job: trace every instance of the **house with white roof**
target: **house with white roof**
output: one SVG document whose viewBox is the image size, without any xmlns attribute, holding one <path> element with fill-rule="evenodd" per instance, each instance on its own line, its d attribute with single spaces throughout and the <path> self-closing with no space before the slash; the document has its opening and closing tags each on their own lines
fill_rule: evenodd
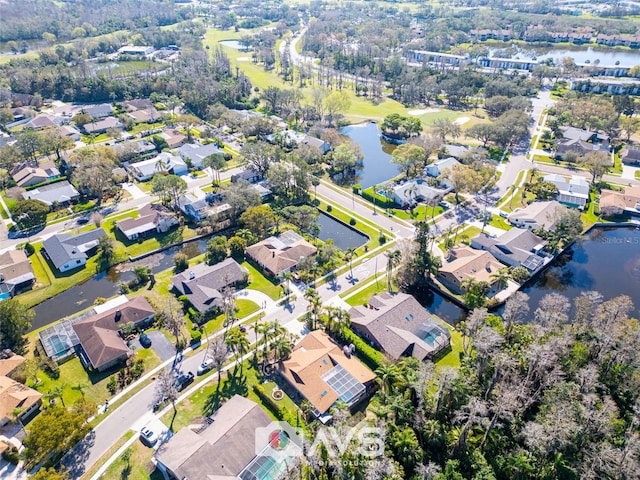
<svg viewBox="0 0 640 480">
<path fill-rule="evenodd" d="M 182 175 L 188 173 L 188 169 L 183 159 L 179 156 L 171 154 L 167 152 L 163 152 L 153 158 L 130 164 L 127 168 L 129 174 L 139 181 L 146 181 L 152 178 L 156 173 L 165 172 L 171 172 L 177 175 Z"/>
<path fill-rule="evenodd" d="M 559 192 L 557 199 L 559 202 L 573 207 L 584 208 L 589 199 L 590 186 L 588 181 L 583 177 L 577 176 L 573 176 L 568 180 L 564 176 L 556 174 L 549 174 L 543 177 L 543 180 L 556 186 Z"/>
<path fill-rule="evenodd" d="M 190 161 L 193 166 L 199 169 L 202 168 L 202 161 L 207 157 L 214 154 L 218 154 L 223 155 L 223 152 L 213 143 L 205 145 L 195 143 L 191 144 L 185 144 L 179 147 L 177 151 L 184 161 Z"/>
<path fill-rule="evenodd" d="M 451 169 L 456 166 L 461 165 L 459 161 L 453 157 L 447 157 L 449 158 L 440 159 L 436 161 L 425 167 L 425 172 L 427 176 L 438 178 L 436 177 L 440 177 L 445 169 Z M 448 179 L 440 179 L 440 183 L 448 188 L 452 188 L 453 186 Z"/>
<path fill-rule="evenodd" d="M 397 204 L 403 207 L 413 205 L 420 201 L 428 201 L 440 198 L 450 191 L 450 189 L 440 189 L 430 186 L 422 179 L 414 179 L 393 185 L 393 192 L 391 195 L 392 200 Z"/>
</svg>

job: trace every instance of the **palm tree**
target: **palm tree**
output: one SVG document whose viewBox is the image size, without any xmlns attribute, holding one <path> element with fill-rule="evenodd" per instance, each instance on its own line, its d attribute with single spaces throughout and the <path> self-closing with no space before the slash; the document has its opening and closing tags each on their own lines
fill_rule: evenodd
<svg viewBox="0 0 640 480">
<path fill-rule="evenodd" d="M 241 358 L 248 349 L 249 345 L 249 342 L 246 336 L 238 327 L 234 327 L 228 331 L 225 340 L 226 345 L 236 354 L 236 358 L 242 369 L 242 363 L 240 360 Z"/>
<path fill-rule="evenodd" d="M 379 185 L 375 184 L 372 187 L 372 192 L 373 210 L 374 214 L 376 214 L 376 201 L 378 186 Z"/>
<path fill-rule="evenodd" d="M 357 249 L 353 247 L 351 247 L 346 250 L 344 254 L 345 259 L 349 262 L 350 274 L 351 277 L 353 277 L 352 267 L 352 263 L 353 257 L 357 256 Z"/>
<path fill-rule="evenodd" d="M 510 275 L 509 268 L 505 267 L 500 269 L 495 273 L 491 275 L 491 278 L 494 279 L 497 284 L 499 291 L 505 288 L 509 279 L 510 279 Z"/>
<path fill-rule="evenodd" d="M 392 277 L 393 269 L 400 263 L 401 259 L 401 251 L 397 249 L 390 251 L 384 253 L 387 258 L 387 278 L 388 288 L 389 292 L 392 292 Z"/>
<path fill-rule="evenodd" d="M 412 428 L 407 426 L 401 430 L 397 430 L 392 436 L 392 440 L 393 448 L 405 469 L 407 473 L 413 470 L 417 463 L 421 462 L 422 456 L 422 452 L 415 432 Z"/>
<path fill-rule="evenodd" d="M 389 214 L 390 206 L 393 202 L 391 201 L 394 191 L 393 187 L 391 183 L 387 183 L 384 187 L 384 192 L 386 199 L 387 214 L 388 212 Z"/>
<path fill-rule="evenodd" d="M 376 369 L 375 372 L 377 376 L 377 381 L 381 386 L 383 395 L 386 396 L 390 393 L 393 386 L 400 374 L 400 371 L 396 365 L 389 363 L 385 363 Z"/>
<path fill-rule="evenodd" d="M 285 289 L 284 287 L 285 292 L 285 296 L 289 294 L 291 291 L 290 286 L 290 282 L 293 278 L 293 273 L 289 271 L 285 271 L 281 276 L 283 281 L 284 279 L 285 283 Z"/>
<path fill-rule="evenodd" d="M 66 384 L 62 384 L 55 387 L 47 393 L 43 395 L 45 399 L 48 399 L 50 403 L 55 400 L 59 398 L 63 407 L 66 407 L 63 396 L 63 391 L 66 386 Z"/>
<path fill-rule="evenodd" d="M 79 382 L 71 386 L 71 389 L 77 391 L 81 394 L 82 399 L 84 399 L 85 398 L 84 391 L 88 386 L 87 384 L 82 382 Z"/>
<path fill-rule="evenodd" d="M 348 311 L 343 309 L 339 307 L 326 307 L 327 319 L 327 330 L 335 332 L 340 332 L 346 327 L 350 326 L 350 315 Z"/>
<path fill-rule="evenodd" d="M 312 288 L 308 288 L 303 297 L 308 300 L 307 312 L 308 311 L 312 320 L 311 330 L 315 330 L 318 318 L 322 311 L 322 301 L 319 296 L 316 290 Z"/>
<path fill-rule="evenodd" d="M 534 167 L 530 169 L 529 174 L 529 183 L 533 183 L 532 182 L 535 176 L 539 173 L 539 169 L 536 167 Z"/>
<path fill-rule="evenodd" d="M 267 357 L 268 335 L 271 327 L 269 323 L 265 321 L 265 322 L 256 323 L 255 327 L 254 329 L 256 333 L 256 337 L 260 333 L 263 337 L 263 362 L 265 362 Z M 256 344 L 258 339 L 256 338 Z"/>
</svg>

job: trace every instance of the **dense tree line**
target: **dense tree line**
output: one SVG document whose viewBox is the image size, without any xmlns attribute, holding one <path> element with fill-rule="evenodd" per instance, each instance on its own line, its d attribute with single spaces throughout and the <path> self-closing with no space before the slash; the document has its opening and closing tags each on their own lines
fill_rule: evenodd
<svg viewBox="0 0 640 480">
<path fill-rule="evenodd" d="M 10 0 L 0 3 L 0 16 L 3 20 L 0 26 L 0 41 L 13 41 L 56 38 L 60 40 L 67 40 L 80 37 L 101 35 L 124 29 L 132 30 L 137 28 L 172 24 L 183 19 L 189 14 L 187 9 L 177 9 L 175 3 L 156 0 L 89 0 L 54 2 L 46 0 Z M 44 32 L 55 37 L 43 36 Z"/>
</svg>

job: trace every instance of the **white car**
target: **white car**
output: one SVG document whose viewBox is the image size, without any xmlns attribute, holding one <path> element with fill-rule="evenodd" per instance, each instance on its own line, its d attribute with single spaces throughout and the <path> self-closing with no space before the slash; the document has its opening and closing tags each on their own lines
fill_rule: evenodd
<svg viewBox="0 0 640 480">
<path fill-rule="evenodd" d="M 159 438 L 157 434 L 147 427 L 143 427 L 140 432 L 140 439 L 143 444 L 149 447 L 153 447 L 157 442 Z"/>
<path fill-rule="evenodd" d="M 197 375 L 202 375 L 209 371 L 213 368 L 214 364 L 213 360 L 211 359 L 206 359 L 197 369 Z"/>
</svg>

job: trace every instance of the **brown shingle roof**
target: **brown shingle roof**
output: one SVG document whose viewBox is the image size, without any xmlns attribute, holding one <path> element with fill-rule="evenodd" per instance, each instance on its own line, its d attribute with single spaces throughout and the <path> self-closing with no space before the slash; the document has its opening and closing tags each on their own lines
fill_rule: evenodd
<svg viewBox="0 0 640 480">
<path fill-rule="evenodd" d="M 246 253 L 259 264 L 273 274 L 277 275 L 296 266 L 301 258 L 310 256 L 317 252 L 317 248 L 290 230 L 277 237 L 270 237 L 247 248 Z"/>
<path fill-rule="evenodd" d="M 27 360 L 21 355 L 14 354 L 9 357 L 0 359 L 0 376 L 7 376 L 19 366 Z"/>
<path fill-rule="evenodd" d="M 33 270 L 31 264 L 24 251 L 20 250 L 10 250 L 0 255 L 0 275 L 3 281 L 9 284 L 13 284 L 13 279 L 20 283 L 34 278 Z"/>
<path fill-rule="evenodd" d="M 24 412 L 41 400 L 42 394 L 5 376 L 0 376 L 0 419 L 11 417 L 16 408 L 21 408 Z"/>
<path fill-rule="evenodd" d="M 98 369 L 121 357 L 129 355 L 129 349 L 118 333 L 118 330 L 128 323 L 138 324 L 156 313 L 144 297 L 138 296 L 127 303 L 73 324 L 73 328 L 77 335 L 81 345 L 93 367 Z"/>
<path fill-rule="evenodd" d="M 450 250 L 450 261 L 444 262 L 439 271 L 441 273 L 449 273 L 454 276 L 459 284 L 469 277 L 473 277 L 477 281 L 485 281 L 490 284 L 494 282 L 492 275 L 496 274 L 503 266 L 488 252 L 473 249 L 467 246 L 463 246 Z"/>
<path fill-rule="evenodd" d="M 338 364 L 352 375 L 362 386 L 375 379 L 375 374 L 355 357 L 346 355 L 340 347 L 324 332 L 317 330 L 305 336 L 294 348 L 289 359 L 283 362 L 279 367 L 280 372 L 321 414 L 327 412 L 340 396 L 322 377 L 331 371 Z"/>
</svg>

